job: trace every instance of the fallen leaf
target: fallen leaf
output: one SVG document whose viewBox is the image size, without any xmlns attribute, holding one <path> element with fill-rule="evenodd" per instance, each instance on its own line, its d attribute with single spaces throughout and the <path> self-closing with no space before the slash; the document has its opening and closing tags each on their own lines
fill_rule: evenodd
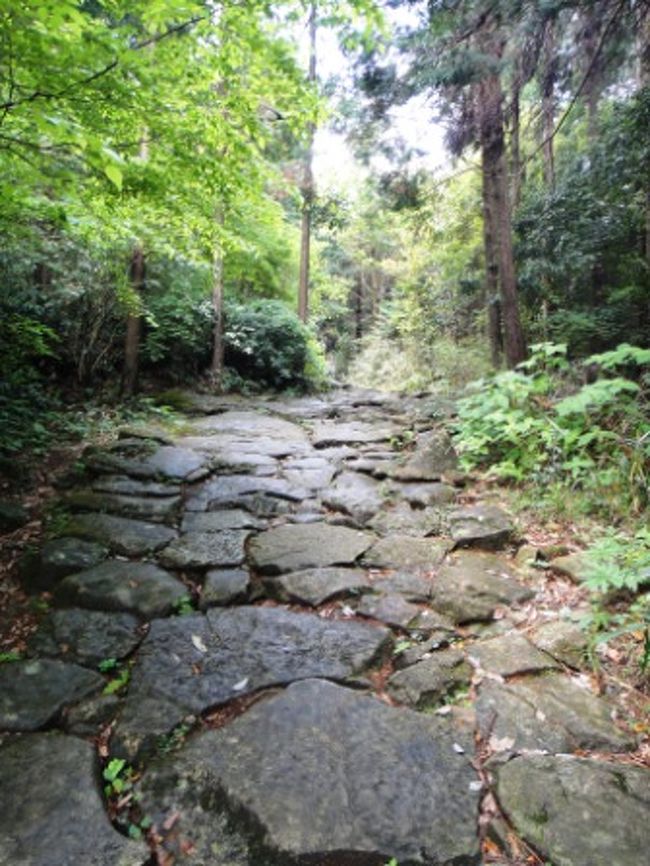
<svg viewBox="0 0 650 866">
<path fill-rule="evenodd" d="M 207 647 L 199 635 L 192 634 L 191 637 L 191 641 L 196 649 L 203 653 L 207 653 L 208 649 Z"/>
</svg>

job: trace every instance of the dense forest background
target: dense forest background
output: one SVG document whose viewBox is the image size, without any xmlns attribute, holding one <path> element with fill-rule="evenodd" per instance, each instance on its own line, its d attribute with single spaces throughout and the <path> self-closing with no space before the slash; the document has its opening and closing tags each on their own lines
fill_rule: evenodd
<svg viewBox="0 0 650 866">
<path fill-rule="evenodd" d="M 26 0 L 0 3 L 0 281 L 0 449 L 5 456 L 44 446 L 65 421 L 65 403 L 119 398 L 185 383 L 218 389 L 320 387 L 332 376 L 397 389 L 460 386 L 493 370 L 528 362 L 530 345 L 556 346 L 567 367 L 624 343 L 643 348 L 650 342 L 650 8 L 646 0 L 453 0 L 375 3 L 370 0 L 208 3 L 191 0 Z M 327 124 L 345 134 L 358 159 L 355 184 L 346 191 L 319 190 L 311 171 L 315 130 Z M 443 170 L 426 170 L 415 145 L 395 138 L 391 112 L 413 101 L 434 122 L 444 124 L 450 157 Z M 317 75 L 317 36 L 325 31 L 338 42 L 345 65 L 338 78 Z M 635 385 L 608 394 L 637 401 L 645 355 L 623 353 L 609 368 Z M 591 361 L 580 374 L 583 383 L 597 375 Z"/>
</svg>

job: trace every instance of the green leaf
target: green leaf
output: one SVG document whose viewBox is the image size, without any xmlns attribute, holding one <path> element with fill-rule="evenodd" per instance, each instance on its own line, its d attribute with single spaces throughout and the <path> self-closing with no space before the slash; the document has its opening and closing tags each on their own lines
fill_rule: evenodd
<svg viewBox="0 0 650 866">
<path fill-rule="evenodd" d="M 109 163 L 104 166 L 104 173 L 114 186 L 120 191 L 122 191 L 123 181 L 123 174 L 119 167 L 113 163 Z"/>
</svg>

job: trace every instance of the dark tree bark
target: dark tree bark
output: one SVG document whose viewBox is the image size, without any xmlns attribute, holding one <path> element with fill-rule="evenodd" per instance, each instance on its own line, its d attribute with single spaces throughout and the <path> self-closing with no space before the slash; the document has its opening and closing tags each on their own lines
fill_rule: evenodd
<svg viewBox="0 0 650 866">
<path fill-rule="evenodd" d="M 499 293 L 498 234 L 498 226 L 493 209 L 493 194 L 490 188 L 491 178 L 487 171 L 482 171 L 482 180 L 483 225 L 485 268 L 486 273 L 485 282 L 485 301 L 487 316 L 487 328 L 490 350 L 491 360 L 494 367 L 500 366 L 503 352 L 503 338 L 501 324 L 501 314 Z"/>
<path fill-rule="evenodd" d="M 555 30 L 556 25 L 554 19 L 548 19 L 545 25 L 542 49 L 542 79 L 541 83 L 542 113 L 541 132 L 544 178 L 547 188 L 554 189 L 555 185 L 555 160 L 553 138 L 555 119 L 555 82 L 557 74 L 557 64 Z"/>
<path fill-rule="evenodd" d="M 314 182 L 312 165 L 315 130 L 315 124 L 309 125 L 307 134 L 308 138 L 307 149 L 303 166 L 302 195 L 303 200 L 301 222 L 300 266 L 298 296 L 298 316 L 304 322 L 308 320 L 309 303 L 310 252 L 311 244 L 311 228 L 314 193 Z M 312 83 L 316 83 L 316 34 L 317 30 L 316 7 L 316 1 L 312 0 L 308 22 L 310 47 L 308 80 Z"/>
</svg>

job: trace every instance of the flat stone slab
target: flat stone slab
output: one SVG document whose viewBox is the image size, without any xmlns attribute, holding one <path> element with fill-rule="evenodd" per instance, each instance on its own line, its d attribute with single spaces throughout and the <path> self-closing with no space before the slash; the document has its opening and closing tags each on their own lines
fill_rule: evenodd
<svg viewBox="0 0 650 866">
<path fill-rule="evenodd" d="M 227 610 L 210 609 L 205 615 L 193 615 L 154 622 L 140 650 L 132 675 L 130 690 L 116 732 L 119 748 L 130 756 L 155 746 L 157 737 L 168 732 L 188 714 L 196 714 L 260 689 L 312 677 L 323 677 L 341 680 L 359 673 L 376 661 L 389 640 L 388 630 L 361 623 L 329 620 L 312 615 L 292 613 L 281 608 L 241 607 Z"/>
<path fill-rule="evenodd" d="M 521 603 L 531 598 L 534 594 L 530 589 L 517 582 L 513 577 L 514 573 L 506 561 L 493 554 L 466 552 L 459 552 L 451 557 L 450 561 L 444 564 L 434 581 L 432 596 L 432 606 L 458 623 L 490 620 L 497 606 Z"/>
<path fill-rule="evenodd" d="M 111 450 L 92 453 L 84 458 L 87 466 L 93 471 L 105 474 L 120 474 L 142 479 L 165 479 L 173 481 L 192 481 L 205 476 L 210 470 L 210 465 L 205 456 L 191 449 L 174 446 L 166 446 L 156 447 L 151 453 L 134 456 L 128 456 L 124 454 L 128 440 L 121 440 L 116 443 L 117 447 Z"/>
<path fill-rule="evenodd" d="M 434 506 L 444 506 L 454 502 L 456 498 L 456 491 L 449 485 L 437 482 L 429 483 L 393 483 L 392 490 L 413 507 L 421 509 Z"/>
<path fill-rule="evenodd" d="M 394 593 L 365 594 L 356 607 L 357 613 L 375 619 L 388 625 L 406 629 L 415 621 L 421 612 L 420 608 L 404 599 L 402 595 Z"/>
<path fill-rule="evenodd" d="M 529 677 L 519 682 L 506 685 L 485 681 L 481 686 L 476 706 L 478 727 L 484 736 L 493 736 L 505 751 L 544 750 L 555 753 L 573 751 L 577 749 L 624 751 L 634 747 L 634 740 L 616 727 L 612 720 L 612 707 L 604 700 L 577 685 L 568 677 L 556 673 Z"/>
<path fill-rule="evenodd" d="M 107 558 L 109 552 L 107 547 L 97 543 L 77 538 L 64 538 L 51 539 L 37 552 L 25 554 L 20 563 L 20 575 L 22 584 L 28 592 L 38 592 L 52 589 L 56 583 L 70 574 L 92 567 Z"/>
<path fill-rule="evenodd" d="M 424 659 L 392 675 L 389 680 L 387 690 L 395 699 L 412 707 L 422 710 L 444 703 L 446 698 L 455 694 L 459 689 L 468 687 L 472 676 L 472 669 L 461 652 L 450 648 L 433 652 L 430 658 Z"/>
<path fill-rule="evenodd" d="M 267 592 L 273 597 L 283 601 L 296 601 L 314 606 L 318 606 L 333 597 L 355 595 L 371 590 L 371 585 L 366 571 L 362 569 L 334 567 L 303 570 L 267 579 L 265 585 Z"/>
<path fill-rule="evenodd" d="M 561 866 L 639 866 L 647 861 L 650 844 L 650 771 L 642 768 L 577 758 L 568 755 L 554 756 L 530 755 L 515 758 L 497 770 L 497 792 L 500 804 L 520 834 L 548 861 Z"/>
<path fill-rule="evenodd" d="M 219 532 L 190 532 L 174 540 L 158 554 L 158 560 L 163 566 L 180 569 L 198 569 L 210 567 L 227 567 L 241 565 L 245 558 L 245 542 L 250 534 L 248 530 L 236 530 L 232 529 Z"/>
<path fill-rule="evenodd" d="M 362 524 L 371 518 L 381 507 L 385 499 L 382 493 L 382 488 L 379 482 L 361 473 L 346 471 L 340 474 L 334 482 L 322 496 L 322 501 L 325 506 L 350 514 L 357 521 Z"/>
<path fill-rule="evenodd" d="M 143 806 L 159 825 L 176 809 L 181 830 L 191 839 L 195 824 L 208 828 L 222 809 L 236 828 L 255 826 L 259 848 L 242 861 L 251 865 L 269 861 L 368 866 L 379 866 L 394 858 L 401 863 L 476 866 L 480 861 L 476 828 L 479 794 L 468 754 L 458 753 L 458 735 L 449 721 L 425 716 L 407 710 L 391 708 L 372 698 L 327 682 L 315 680 L 293 685 L 279 696 L 260 702 L 226 728 L 197 735 L 173 760 L 153 767 L 142 781 Z M 210 862 L 211 845 L 221 838 L 217 825 L 216 840 L 202 834 L 198 855 L 202 862 Z"/>
<path fill-rule="evenodd" d="M 336 565 L 354 565 L 359 557 L 369 548 L 375 539 L 373 535 L 345 527 L 321 523 L 313 523 L 304 525 L 286 525 L 271 529 L 254 537 L 249 544 L 248 553 L 251 564 L 261 572 L 267 574 L 280 574 L 286 572 Z"/>
<path fill-rule="evenodd" d="M 93 541 L 106 546 L 114 553 L 129 556 L 139 556 L 159 550 L 177 537 L 178 533 L 169 527 L 105 514 L 76 514 L 66 525 L 66 534 Z"/>
<path fill-rule="evenodd" d="M 262 529 L 266 527 L 266 522 L 241 509 L 226 509 L 221 511 L 199 512 L 186 512 L 182 518 L 181 531 L 185 533 L 196 532 L 222 532 L 226 530 L 241 529 Z"/>
<path fill-rule="evenodd" d="M 242 569 L 226 569 L 222 570 L 211 570 L 206 575 L 201 594 L 199 607 L 203 610 L 213 606 L 222 606 L 234 602 L 247 594 L 250 586 L 250 578 L 248 572 Z"/>
<path fill-rule="evenodd" d="M 535 645 L 562 663 L 575 668 L 580 668 L 585 661 L 588 642 L 586 633 L 578 623 L 563 619 L 555 619 L 542 624 L 536 627 L 529 633 L 529 637 Z"/>
<path fill-rule="evenodd" d="M 412 508 L 408 503 L 400 502 L 393 508 L 387 508 L 376 513 L 368 523 L 368 526 L 381 535 L 393 534 L 423 537 L 434 535 L 440 535 L 444 525 L 444 518 L 439 509 L 433 508 Z"/>
<path fill-rule="evenodd" d="M 136 479 L 126 475 L 102 475 L 93 481 L 91 487 L 94 492 L 141 497 L 167 497 L 178 496 L 181 492 L 180 484 L 165 483 L 149 480 Z"/>
<path fill-rule="evenodd" d="M 304 442 L 307 438 L 305 431 L 301 426 L 278 416 L 261 412 L 245 409 L 225 412 L 192 421 L 189 426 L 192 431 L 198 433 L 206 433 L 213 432 L 221 435 L 228 434 L 252 441 L 268 438 L 282 440 L 286 442 Z"/>
<path fill-rule="evenodd" d="M 141 497 L 102 493 L 92 490 L 79 490 L 67 494 L 63 499 L 64 504 L 72 510 L 83 511 L 92 511 L 111 514 L 127 518 L 140 519 L 158 523 L 173 522 L 177 517 L 181 502 L 180 496 L 166 497 Z"/>
<path fill-rule="evenodd" d="M 309 497 L 309 491 L 295 487 L 286 480 L 252 475 L 222 475 L 210 479 L 194 487 L 185 500 L 185 507 L 187 511 L 207 511 L 230 507 L 241 507 L 240 503 L 247 495 L 263 494 L 292 502 L 300 502 Z"/>
<path fill-rule="evenodd" d="M 5 743 L 0 749 L 0 778 L 11 784 L 11 795 L 3 797 L 3 807 L 0 811 L 0 866 L 83 866 L 142 866 L 149 854 L 146 844 L 128 839 L 113 828 L 109 821 L 98 785 L 99 775 L 95 750 L 90 744 L 74 737 L 53 733 L 24 736 Z"/>
<path fill-rule="evenodd" d="M 514 526 L 509 516 L 496 506 L 486 505 L 479 505 L 451 510 L 449 514 L 450 530 L 453 539 L 457 547 L 477 547 L 487 549 L 497 549 L 504 546 L 513 537 Z"/>
<path fill-rule="evenodd" d="M 375 590 L 383 592 L 400 594 L 410 601 L 425 601 L 430 598 L 432 591 L 432 579 L 424 574 L 414 570 L 412 571 L 400 571 L 390 574 L 382 574 L 373 578 L 372 585 Z"/>
<path fill-rule="evenodd" d="M 485 671 L 505 676 L 528 672 L 537 672 L 558 667 L 557 662 L 550 656 L 538 649 L 517 631 L 510 631 L 503 635 L 472 644 L 468 649 L 468 655 L 477 662 L 480 668 Z"/>
<path fill-rule="evenodd" d="M 417 538 L 411 536 L 394 534 L 387 536 L 376 542 L 364 555 L 363 560 L 367 566 L 379 568 L 392 568 L 403 569 L 412 568 L 433 569 L 442 561 L 449 547 L 448 543 L 437 539 Z"/>
<path fill-rule="evenodd" d="M 319 491 L 329 486 L 335 474 L 335 466 L 329 461 L 321 457 L 306 457 L 286 462 L 282 470 L 282 477 L 291 484 L 301 488 L 305 488 L 314 491 Z"/>
<path fill-rule="evenodd" d="M 147 618 L 168 615 L 188 593 L 186 587 L 169 573 L 152 564 L 127 562 L 112 560 L 88 570 L 66 578 L 56 587 L 55 600 L 59 603 L 106 611 L 126 611 Z"/>
<path fill-rule="evenodd" d="M 42 659 L 17 661 L 0 664 L 0 729 L 11 731 L 36 731 L 55 719 L 64 708 L 103 688 L 105 681 L 100 675 L 77 665 L 55 660 Z"/>
<path fill-rule="evenodd" d="M 584 581 L 589 575 L 589 565 L 587 557 L 584 553 L 574 553 L 552 559 L 550 563 L 552 570 L 568 578 L 573 582 L 578 584 Z"/>
<path fill-rule="evenodd" d="M 139 628 L 139 620 L 127 613 L 110 613 L 71 608 L 51 611 L 41 624 L 38 630 L 29 640 L 30 651 L 37 654 L 56 657 L 94 668 L 103 660 L 112 658 L 121 659 L 133 651 L 140 641 Z"/>
<path fill-rule="evenodd" d="M 399 431 L 396 427 L 371 423 L 352 421 L 354 422 L 341 423 L 334 421 L 324 421 L 313 425 L 311 439 L 315 448 L 321 449 L 329 446 L 350 445 L 388 441 Z"/>
<path fill-rule="evenodd" d="M 423 433 L 417 437 L 415 450 L 407 456 L 405 460 L 396 462 L 390 473 L 391 477 L 405 481 L 437 481 L 446 473 L 456 471 L 458 467 L 458 461 L 450 437 L 444 431 L 436 430 Z"/>
</svg>

